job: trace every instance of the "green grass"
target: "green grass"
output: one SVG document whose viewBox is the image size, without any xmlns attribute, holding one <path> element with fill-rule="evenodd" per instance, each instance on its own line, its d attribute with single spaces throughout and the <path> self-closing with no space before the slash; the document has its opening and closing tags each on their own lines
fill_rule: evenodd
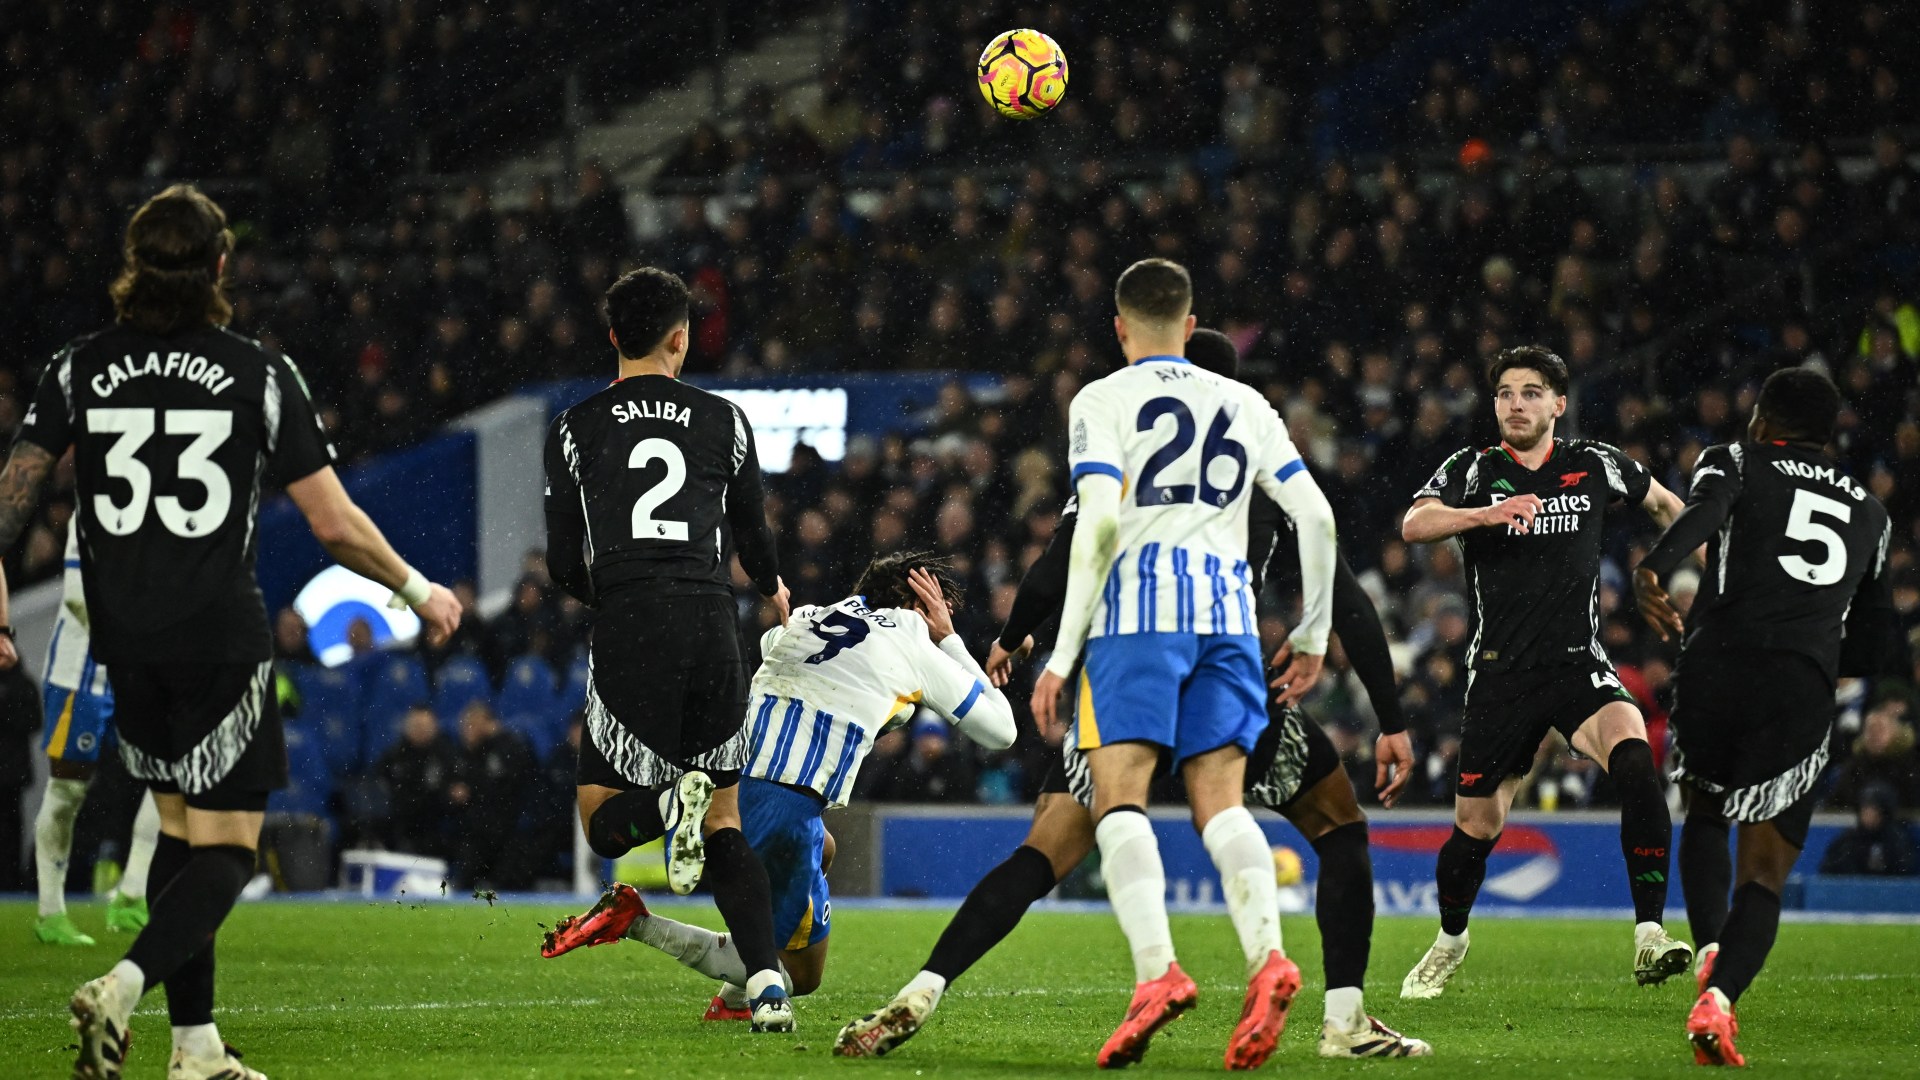
<svg viewBox="0 0 1920 1080">
<path fill-rule="evenodd" d="M 887 1060 L 836 1061 L 828 1051 L 839 1024 L 880 1004 L 915 970 L 946 919 L 946 912 L 840 910 L 825 988 L 798 1003 L 799 1035 L 751 1037 L 742 1025 L 699 1022 L 712 985 L 639 944 L 621 943 L 546 961 L 537 956 L 540 926 L 567 912 L 568 904 L 388 903 L 243 904 L 221 935 L 221 1032 L 276 1080 L 347 1076 L 454 1077 L 1029 1076 L 1092 1070 L 1093 1055 L 1126 1007 L 1131 972 L 1117 927 L 1106 914 L 1036 913 L 955 988 L 926 1032 Z M 1310 918 L 1288 918 L 1285 933 L 1308 981 L 1271 1070 L 1475 1077 L 1677 1077 L 1694 1069 L 1681 1030 L 1692 996 L 1691 978 L 1644 990 L 1629 979 L 1628 927 L 1622 922 L 1480 920 L 1471 959 L 1445 999 L 1400 1003 L 1396 986 L 1434 932 L 1429 920 L 1382 919 L 1376 936 L 1370 1009 L 1390 1024 L 1434 1042 L 1440 1055 L 1429 1062 L 1325 1063 L 1313 1056 L 1320 1010 L 1317 932 Z M 1915 1076 L 1910 1020 L 1920 1002 L 1920 933 L 1910 926 L 1785 926 L 1769 968 L 1742 1005 L 1743 1050 L 1762 1072 L 1784 1077 Z M 30 941 L 28 904 L 0 903 L 0 1072 L 9 1077 L 63 1077 L 70 1064 L 65 995 L 116 960 L 124 940 L 108 934 L 96 949 L 54 949 Z M 1183 916 L 1173 927 L 1184 965 L 1202 986 L 1200 1007 L 1160 1036 L 1140 1069 L 1153 1075 L 1214 1074 L 1239 1007 L 1239 958 L 1225 917 Z M 136 1018 L 130 1076 L 160 1076 L 169 1038 L 161 993 L 151 995 Z M 98 933 L 102 908 L 83 904 L 75 921 Z M 711 908 L 666 909 L 712 926 Z"/>
</svg>

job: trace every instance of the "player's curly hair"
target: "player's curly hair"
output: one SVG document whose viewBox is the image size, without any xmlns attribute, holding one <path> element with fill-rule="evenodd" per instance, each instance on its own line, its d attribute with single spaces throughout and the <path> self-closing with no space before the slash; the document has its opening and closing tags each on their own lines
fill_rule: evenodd
<svg viewBox="0 0 1920 1080">
<path fill-rule="evenodd" d="M 224 291 L 223 257 L 231 253 L 234 243 L 224 212 L 211 198 L 189 184 L 174 184 L 154 196 L 134 212 L 124 238 L 122 270 L 109 289 L 118 322 L 142 333 L 164 336 L 209 325 L 225 326 L 234 313 Z"/>
<path fill-rule="evenodd" d="M 854 589 L 855 594 L 864 596 L 870 607 L 912 608 L 919 604 L 919 596 L 913 589 L 909 579 L 910 572 L 915 569 L 925 569 L 938 581 L 943 594 L 957 613 L 964 607 L 964 590 L 955 572 L 952 560 L 928 549 L 900 551 L 876 557 L 863 572 Z"/>
<path fill-rule="evenodd" d="M 1764 382 L 1756 404 L 1757 412 L 1774 426 L 1777 437 L 1825 445 L 1831 441 L 1837 428 L 1842 405 L 1841 395 L 1830 379 L 1821 371 L 1805 367 L 1788 367 L 1773 372 Z"/>
</svg>

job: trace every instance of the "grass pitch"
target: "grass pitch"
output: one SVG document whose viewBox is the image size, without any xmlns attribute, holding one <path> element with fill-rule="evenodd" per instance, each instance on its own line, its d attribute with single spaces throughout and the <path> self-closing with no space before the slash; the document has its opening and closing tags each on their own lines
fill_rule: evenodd
<svg viewBox="0 0 1920 1080">
<path fill-rule="evenodd" d="M 916 969 L 947 918 L 946 911 L 840 909 L 825 988 L 797 1003 L 798 1036 L 750 1036 L 743 1025 L 700 1022 L 712 985 L 647 947 L 625 942 L 546 961 L 536 955 L 542 927 L 570 910 L 568 902 L 359 902 L 242 904 L 222 934 L 219 1017 L 223 1035 L 276 1080 L 327 1077 L 489 1078 L 1034 1076 L 1093 1071 L 1093 1054 L 1124 1012 L 1132 973 L 1118 929 L 1106 914 L 1036 913 L 950 992 L 928 1030 L 887 1060 L 847 1062 L 830 1057 L 831 1039 L 843 1021 L 877 1007 Z M 1691 977 L 1644 989 L 1631 983 L 1627 922 L 1477 920 L 1469 963 L 1440 1001 L 1401 1003 L 1397 983 L 1432 938 L 1430 920 L 1381 919 L 1375 938 L 1368 1007 L 1389 1024 L 1435 1043 L 1432 1061 L 1326 1063 L 1314 1056 L 1321 1005 L 1317 931 L 1311 918 L 1288 918 L 1286 940 L 1308 979 L 1271 1070 L 1485 1078 L 1682 1076 L 1695 1069 L 1682 1030 L 1694 992 Z M 1916 1076 L 1911 1020 L 1920 1004 L 1920 931 L 1911 926 L 1786 925 L 1769 966 L 1742 1005 L 1742 1050 L 1761 1073 L 1784 1077 Z M 0 903 L 0 1070 L 9 1078 L 66 1077 L 72 1061 L 64 1001 L 72 988 L 117 960 L 125 939 L 103 933 L 100 905 L 78 905 L 75 920 L 103 940 L 95 949 L 53 949 L 30 940 L 31 905 Z M 1240 1005 L 1240 959 L 1225 917 L 1176 916 L 1174 929 L 1183 964 L 1202 986 L 1200 1007 L 1160 1035 L 1138 1072 L 1156 1075 L 1216 1075 Z M 162 993 L 151 994 L 136 1018 L 129 1077 L 163 1075 L 169 1041 Z M 675 917 L 717 926 L 711 907 L 662 906 Z"/>
</svg>

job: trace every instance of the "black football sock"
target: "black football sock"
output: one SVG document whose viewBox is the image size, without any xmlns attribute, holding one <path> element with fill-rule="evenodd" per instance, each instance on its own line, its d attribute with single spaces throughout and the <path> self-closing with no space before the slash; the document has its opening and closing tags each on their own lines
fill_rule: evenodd
<svg viewBox="0 0 1920 1080">
<path fill-rule="evenodd" d="M 253 849 L 232 845 L 213 845 L 194 848 L 191 857 L 152 904 L 150 919 L 124 957 L 140 968 L 148 988 L 165 983 L 197 953 L 207 949 L 254 872 L 255 856 Z"/>
<path fill-rule="evenodd" d="M 635 789 L 621 792 L 605 800 L 591 815 L 586 832 L 590 848 L 603 858 L 616 858 L 665 834 L 666 828 L 659 809 L 657 793 L 649 789 Z"/>
<path fill-rule="evenodd" d="M 173 1027 L 196 1026 L 213 1023 L 216 942 L 211 942 L 178 967 L 165 983 L 170 1022 Z"/>
<path fill-rule="evenodd" d="M 923 969 L 952 982 L 1012 932 L 1033 902 L 1044 897 L 1058 884 L 1049 858 L 1037 849 L 1023 844 L 976 883 L 937 941 Z"/>
<path fill-rule="evenodd" d="M 711 889 L 716 906 L 722 914 L 749 977 L 764 970 L 778 970 L 778 959 L 774 941 L 770 884 L 764 867 L 740 831 L 735 828 L 722 828 L 706 836 L 705 880 Z"/>
<path fill-rule="evenodd" d="M 166 889 L 192 856 L 193 849 L 186 839 L 163 833 L 158 834 L 153 854 L 149 865 L 147 894 L 150 899 L 150 907 Z"/>
<path fill-rule="evenodd" d="M 214 946 L 210 944 L 183 963 L 166 981 L 167 1005 L 172 1026 L 190 1026 L 211 1023 L 214 993 Z M 187 840 L 161 833 L 157 839 L 149 870 L 148 891 L 155 901 L 177 877 L 192 856 L 193 850 Z"/>
<path fill-rule="evenodd" d="M 1325 985 L 1329 990 L 1347 987 L 1362 988 L 1369 959 L 1375 907 L 1367 822 L 1361 821 L 1338 827 L 1311 842 L 1321 864 L 1316 893 L 1316 919 L 1321 933 Z"/>
<path fill-rule="evenodd" d="M 1481 839 L 1469 836 L 1456 825 L 1449 838 L 1441 847 L 1436 866 L 1437 897 L 1443 932 L 1456 937 L 1466 931 L 1471 910 L 1485 876 L 1488 857 L 1495 848 L 1499 838 Z"/>
<path fill-rule="evenodd" d="M 1729 823 L 1718 814 L 1689 814 L 1683 824 L 1678 854 L 1680 878 L 1695 948 L 1718 941 L 1727 921 L 1733 865 L 1729 845 Z"/>
<path fill-rule="evenodd" d="M 1776 939 L 1781 914 L 1781 900 L 1779 895 L 1758 882 L 1748 882 L 1734 892 L 1729 914 L 1719 937 L 1720 951 L 1713 964 L 1709 986 L 1721 990 L 1731 1002 L 1737 1001 L 1760 971 Z"/>
<path fill-rule="evenodd" d="M 1672 821 L 1648 743 L 1642 739 L 1627 739 L 1615 745 L 1606 767 L 1621 800 L 1620 841 L 1627 869 L 1636 922 L 1660 922 L 1664 920 L 1672 837 Z"/>
</svg>

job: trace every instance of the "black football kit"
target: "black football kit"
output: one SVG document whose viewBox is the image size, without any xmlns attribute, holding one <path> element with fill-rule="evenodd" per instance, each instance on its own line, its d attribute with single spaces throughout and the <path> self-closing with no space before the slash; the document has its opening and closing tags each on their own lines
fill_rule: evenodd
<svg viewBox="0 0 1920 1080">
<path fill-rule="evenodd" d="M 765 521 L 764 490 L 750 425 L 739 408 L 727 399 L 662 374 L 622 379 L 556 417 L 546 443 L 548 559 L 553 581 L 598 611 L 590 654 L 591 673 L 579 781 L 611 787 L 652 787 L 695 767 L 726 775 L 745 766 L 746 687 L 730 573 L 733 551 L 760 593 L 771 596 L 778 586 L 774 538 Z"/>
<path fill-rule="evenodd" d="M 162 338 L 116 327 L 77 339 L 58 354 L 43 375 L 17 438 L 58 457 L 73 447 L 78 507 L 75 516 L 93 655 L 107 667 L 115 698 L 115 723 L 129 772 L 159 792 L 183 792 L 189 804 L 206 809 L 263 809 L 266 793 L 286 783 L 286 753 L 271 686 L 271 644 L 265 607 L 255 576 L 257 511 L 263 483 L 291 484 L 331 464 L 334 457 L 301 377 L 287 356 L 223 328 L 205 327 Z"/>
<path fill-rule="evenodd" d="M 1459 534 L 1471 604 L 1470 682 L 1464 714 L 1456 792 L 1468 796 L 1487 796 L 1508 776 L 1524 775 L 1549 728 L 1568 736 L 1608 702 L 1633 700 L 1621 684 L 1600 641 L 1599 580 L 1603 535 L 1610 504 L 1617 499 L 1638 506 L 1650 492 L 1651 474 L 1617 448 L 1593 441 L 1556 439 L 1539 469 L 1527 469 L 1504 447 L 1459 451 L 1448 459 L 1414 498 L 1436 498 L 1449 507 L 1476 508 L 1530 493 L 1544 504 L 1527 532 L 1509 525 L 1473 528 Z"/>
</svg>

